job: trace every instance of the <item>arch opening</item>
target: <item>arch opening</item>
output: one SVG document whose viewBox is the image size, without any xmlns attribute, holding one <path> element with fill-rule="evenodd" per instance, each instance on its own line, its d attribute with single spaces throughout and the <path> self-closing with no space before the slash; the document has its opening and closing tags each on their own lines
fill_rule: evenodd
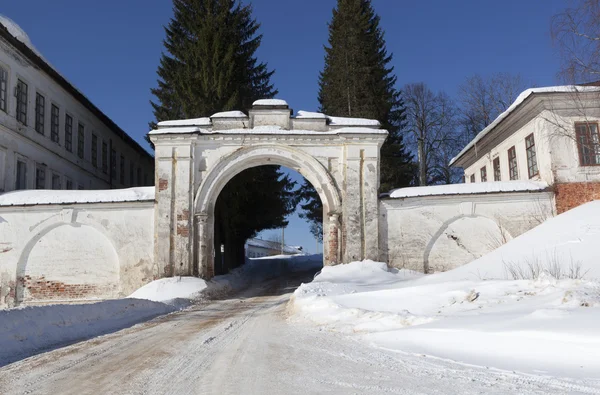
<svg viewBox="0 0 600 395">
<path fill-rule="evenodd" d="M 243 177 L 245 172 L 250 169 L 259 169 L 263 167 L 283 167 L 293 170 L 306 179 L 315 189 L 321 201 L 323 209 L 323 254 L 322 263 L 326 265 L 338 263 L 341 252 L 339 240 L 339 212 L 341 205 L 340 196 L 332 177 L 322 164 L 312 157 L 288 147 L 265 146 L 241 149 L 220 161 L 204 178 L 195 198 L 196 232 L 195 265 L 194 272 L 208 279 L 216 274 L 221 274 L 236 266 L 236 262 L 242 261 L 242 251 L 240 247 L 240 239 L 236 241 L 237 246 L 234 250 L 226 252 L 226 248 L 221 249 L 223 234 L 223 229 L 217 229 L 219 221 L 214 220 L 224 211 L 219 206 L 219 197 L 228 184 L 237 177 Z"/>
</svg>

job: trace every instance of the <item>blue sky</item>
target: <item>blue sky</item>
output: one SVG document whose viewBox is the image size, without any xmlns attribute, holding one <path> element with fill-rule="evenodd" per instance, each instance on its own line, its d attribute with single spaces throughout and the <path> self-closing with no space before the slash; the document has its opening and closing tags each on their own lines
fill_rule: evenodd
<svg viewBox="0 0 600 395">
<path fill-rule="evenodd" d="M 514 0 L 493 1 L 469 0 L 452 1 L 440 0 L 374 0 L 373 4 L 381 17 L 388 50 L 394 54 L 393 62 L 399 86 L 413 82 L 426 82 L 433 90 L 442 90 L 453 97 L 466 77 L 474 73 L 487 74 L 498 72 L 520 73 L 526 81 L 539 86 L 555 84 L 558 62 L 549 34 L 550 18 L 565 7 L 566 2 L 557 0 L 532 1 Z M 70 0 L 19 0 L 3 2 L 0 12 L 17 22 L 28 34 L 33 43 L 52 64 L 118 124 L 144 146 L 143 135 L 148 132 L 147 123 L 152 120 L 150 88 L 156 85 L 156 70 L 162 49 L 163 29 L 171 16 L 171 2 L 167 0 L 114 0 L 92 1 Z M 254 0 L 255 17 L 262 24 L 263 43 L 257 56 L 276 70 L 273 82 L 294 110 L 317 110 L 318 73 L 323 67 L 323 47 L 327 39 L 327 25 L 336 0 Z M 293 216 L 286 237 L 290 244 L 302 245 L 309 251 L 315 251 L 315 243 L 303 221 Z"/>
</svg>

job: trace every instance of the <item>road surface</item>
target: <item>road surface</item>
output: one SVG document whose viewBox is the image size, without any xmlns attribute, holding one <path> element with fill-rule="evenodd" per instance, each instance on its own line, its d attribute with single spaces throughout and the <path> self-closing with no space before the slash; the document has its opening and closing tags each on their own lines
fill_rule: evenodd
<svg viewBox="0 0 600 395">
<path fill-rule="evenodd" d="M 541 394 L 600 393 L 588 383 L 531 376 L 463 365 L 423 356 L 395 353 L 376 349 L 340 334 L 320 330 L 311 326 L 287 322 L 286 305 L 295 287 L 308 278 L 296 275 L 269 282 L 233 297 L 162 317 L 115 333 L 35 356 L 0 369 L 0 394 L 283 394 Z"/>
</svg>

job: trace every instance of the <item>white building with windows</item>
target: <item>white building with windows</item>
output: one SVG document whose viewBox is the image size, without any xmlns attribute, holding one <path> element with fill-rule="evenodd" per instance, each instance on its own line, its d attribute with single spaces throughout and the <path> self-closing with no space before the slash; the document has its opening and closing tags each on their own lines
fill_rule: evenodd
<svg viewBox="0 0 600 395">
<path fill-rule="evenodd" d="M 23 189 L 104 189 L 148 185 L 153 185 L 154 163 L 152 156 L 120 128 L 46 61 L 33 45 L 25 32 L 9 18 L 0 15 L 0 193 Z"/>
<path fill-rule="evenodd" d="M 281 245 L 281 242 L 277 241 L 257 239 L 257 238 L 247 239 L 245 247 L 246 253 L 246 257 L 251 258 L 258 258 L 279 255 L 295 255 L 303 253 L 303 248 L 300 246 Z"/>
<path fill-rule="evenodd" d="M 451 165 L 464 168 L 465 183 L 518 180 L 543 181 L 552 187 L 555 193 L 556 207 L 558 214 L 590 200 L 600 199 L 600 136 L 599 132 L 600 110 L 600 86 L 557 86 L 529 89 L 523 92 L 511 106 L 480 133 L 451 161 Z"/>
</svg>

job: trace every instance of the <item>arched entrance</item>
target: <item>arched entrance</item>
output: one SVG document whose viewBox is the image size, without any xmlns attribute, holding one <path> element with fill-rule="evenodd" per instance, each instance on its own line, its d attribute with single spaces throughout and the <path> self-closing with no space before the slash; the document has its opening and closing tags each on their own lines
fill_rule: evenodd
<svg viewBox="0 0 600 395">
<path fill-rule="evenodd" d="M 309 155 L 291 147 L 276 145 L 258 145 L 241 149 L 224 158 L 209 172 L 196 193 L 194 205 L 194 211 L 196 235 L 196 249 L 199 253 L 196 258 L 198 271 L 203 277 L 210 278 L 215 274 L 212 259 L 213 253 L 213 244 L 214 212 L 216 201 L 222 189 L 234 176 L 249 168 L 264 165 L 276 165 L 288 167 L 298 171 L 315 187 L 323 204 L 324 212 L 323 236 L 324 246 L 324 265 L 338 264 L 343 253 L 340 248 L 340 224 L 341 198 L 335 181 L 320 162 Z"/>
<path fill-rule="evenodd" d="M 316 188 L 324 207 L 324 264 L 328 265 L 365 259 L 379 260 L 378 198 L 379 176 L 379 150 L 387 135 L 375 120 L 331 118 L 322 114 L 300 112 L 295 118 L 287 105 L 278 100 L 276 104 L 256 102 L 248 115 L 240 112 L 221 113 L 205 118 L 163 122 L 149 135 L 156 148 L 156 179 L 155 258 L 164 276 L 199 274 L 206 279 L 215 275 L 212 263 L 214 210 L 216 200 L 224 186 L 237 174 L 248 168 L 264 165 L 281 165 L 298 171 Z"/>
</svg>

